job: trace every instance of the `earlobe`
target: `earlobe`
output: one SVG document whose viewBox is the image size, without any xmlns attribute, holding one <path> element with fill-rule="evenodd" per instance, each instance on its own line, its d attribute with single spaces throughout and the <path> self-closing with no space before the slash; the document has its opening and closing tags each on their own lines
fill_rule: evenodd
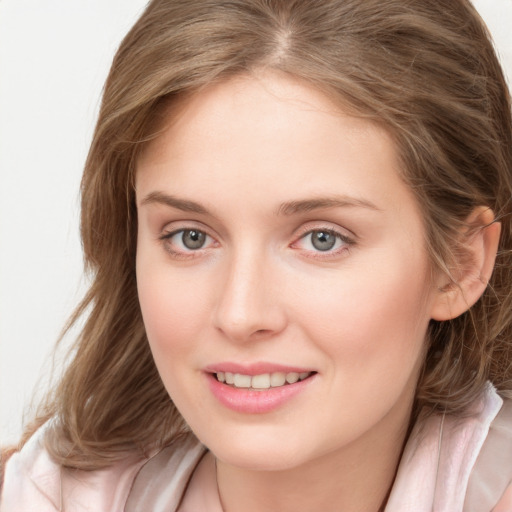
<svg viewBox="0 0 512 512">
<path fill-rule="evenodd" d="M 488 207 L 480 206 L 475 209 L 468 218 L 466 223 L 468 227 L 462 235 L 461 246 L 463 250 L 457 251 L 458 261 L 453 262 L 454 271 L 451 276 L 443 275 L 440 280 L 438 291 L 434 302 L 431 316 L 433 320 L 443 321 L 452 319 L 462 314 L 475 304 L 484 292 L 490 279 L 493 270 L 500 237 L 501 224 L 495 221 L 494 213 Z"/>
</svg>

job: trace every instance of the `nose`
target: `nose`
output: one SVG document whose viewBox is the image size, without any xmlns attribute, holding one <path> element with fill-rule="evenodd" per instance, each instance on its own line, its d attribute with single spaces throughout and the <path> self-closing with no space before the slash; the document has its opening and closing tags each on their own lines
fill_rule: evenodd
<svg viewBox="0 0 512 512">
<path fill-rule="evenodd" d="M 225 263 L 226 267 L 223 273 L 221 286 L 214 314 L 214 321 L 215 327 L 231 340 L 237 342 L 244 342 L 259 339 L 268 339 L 280 333 L 285 329 L 287 322 L 285 307 L 278 287 L 282 285 L 281 280 L 277 277 L 278 271 L 273 264 L 258 251 L 246 251 Z"/>
</svg>

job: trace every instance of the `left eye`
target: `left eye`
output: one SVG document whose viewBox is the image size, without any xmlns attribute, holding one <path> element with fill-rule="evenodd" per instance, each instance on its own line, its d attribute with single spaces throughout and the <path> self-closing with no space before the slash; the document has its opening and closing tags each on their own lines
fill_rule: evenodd
<svg viewBox="0 0 512 512">
<path fill-rule="evenodd" d="M 326 252 L 335 250 L 350 243 L 345 237 L 338 233 L 330 230 L 321 229 L 319 230 L 313 230 L 308 232 L 301 238 L 297 244 L 303 249 L 321 252 Z"/>
<path fill-rule="evenodd" d="M 196 229 L 184 229 L 164 235 L 163 238 L 171 251 L 181 251 L 185 252 L 190 251 L 195 251 L 203 248 L 211 243 L 213 239 L 204 232 Z"/>
</svg>

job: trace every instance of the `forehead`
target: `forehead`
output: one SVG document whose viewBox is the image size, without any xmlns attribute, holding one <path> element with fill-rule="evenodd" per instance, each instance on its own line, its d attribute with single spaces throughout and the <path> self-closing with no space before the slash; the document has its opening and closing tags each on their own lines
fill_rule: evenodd
<svg viewBox="0 0 512 512">
<path fill-rule="evenodd" d="M 237 191 L 249 190 L 252 198 L 268 198 L 270 190 L 284 201 L 305 196 L 341 194 L 373 200 L 406 197 L 411 200 L 411 193 L 400 177 L 395 145 L 387 131 L 373 122 L 347 114 L 343 107 L 312 86 L 282 74 L 272 73 L 259 76 L 240 76 L 212 86 L 167 108 L 162 134 L 147 145 L 138 161 L 136 183 L 138 195 L 156 188 L 193 196 L 203 192 L 205 201 L 213 200 L 213 193 L 228 200 L 235 200 Z"/>
<path fill-rule="evenodd" d="M 140 160 L 147 162 L 148 155 L 154 161 L 171 142 L 171 136 L 177 142 L 173 145 L 186 150 L 192 134 L 201 137 L 202 143 L 215 138 L 217 143 L 222 139 L 230 142 L 236 139 L 240 143 L 247 130 L 253 135 L 245 139 L 246 145 L 264 144 L 268 142 L 275 146 L 279 141 L 276 136 L 285 135 L 293 131 L 297 141 L 301 134 L 311 136 L 318 133 L 317 142 L 321 141 L 321 133 L 332 129 L 336 132 L 340 120 L 346 120 L 346 127 L 350 126 L 343 136 L 354 140 L 363 136 L 378 139 L 391 139 L 387 132 L 375 122 L 347 113 L 354 108 L 340 101 L 336 101 L 308 82 L 278 71 L 263 71 L 256 74 L 234 76 L 229 79 L 208 86 L 197 92 L 180 96 L 164 105 L 156 123 L 162 136 L 147 144 Z"/>
</svg>

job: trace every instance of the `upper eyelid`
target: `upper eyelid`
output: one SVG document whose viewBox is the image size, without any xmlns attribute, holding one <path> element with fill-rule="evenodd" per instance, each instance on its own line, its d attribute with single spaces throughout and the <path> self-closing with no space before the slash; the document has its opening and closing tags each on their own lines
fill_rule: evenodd
<svg viewBox="0 0 512 512">
<path fill-rule="evenodd" d="M 306 235 L 312 232 L 324 230 L 337 234 L 344 238 L 350 239 L 355 241 L 359 238 L 353 231 L 347 228 L 343 227 L 331 222 L 321 221 L 312 221 L 304 224 L 296 230 L 296 235 L 297 239 Z"/>
<path fill-rule="evenodd" d="M 172 238 L 176 235 L 182 232 L 189 231 L 198 231 L 204 233 L 208 237 L 217 243 L 217 239 L 205 230 L 193 227 L 182 227 L 178 228 L 169 230 L 163 229 L 158 238 L 161 240 L 167 240 Z"/>
<path fill-rule="evenodd" d="M 316 232 L 323 232 L 321 231 L 327 232 L 335 236 L 340 238 L 340 239 L 346 246 L 353 245 L 356 241 L 351 237 L 347 236 L 337 231 L 333 230 L 318 228 L 320 229 L 313 229 L 307 231 L 297 238 L 296 237 L 295 241 L 290 245 L 293 246 L 298 243 L 309 235 Z"/>
<path fill-rule="evenodd" d="M 207 235 L 213 238 L 217 239 L 219 237 L 217 235 L 213 234 L 213 230 L 200 221 L 190 220 L 176 220 L 174 221 L 166 222 L 163 226 L 159 231 L 159 237 L 162 236 L 188 230 L 195 230 L 203 232 Z"/>
</svg>

